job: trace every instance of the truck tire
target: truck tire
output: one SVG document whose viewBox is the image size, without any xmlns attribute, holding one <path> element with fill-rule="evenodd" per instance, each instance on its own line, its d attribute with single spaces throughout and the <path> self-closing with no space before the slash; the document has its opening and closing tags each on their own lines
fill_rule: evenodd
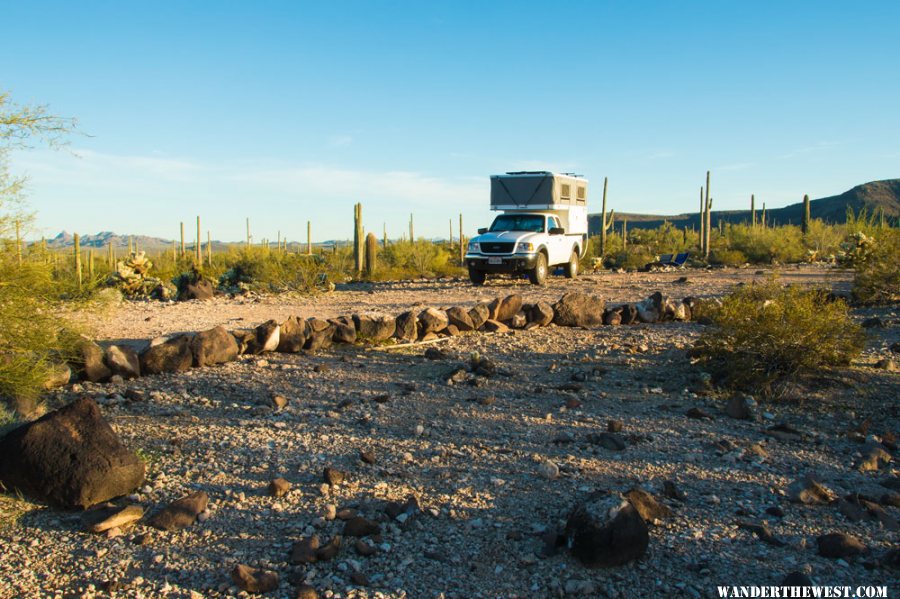
<svg viewBox="0 0 900 599">
<path fill-rule="evenodd" d="M 577 250 L 573 249 L 569 262 L 564 266 L 564 273 L 566 278 L 573 279 L 577 277 L 579 270 L 579 256 Z"/>
<path fill-rule="evenodd" d="M 470 267 L 468 270 L 469 274 L 469 278 L 473 285 L 478 286 L 484 285 L 486 278 L 486 272 L 478 270 Z"/>
<path fill-rule="evenodd" d="M 548 261 L 546 255 L 542 252 L 538 254 L 535 266 L 528 274 L 529 280 L 532 284 L 541 286 L 545 284 L 548 273 Z"/>
</svg>

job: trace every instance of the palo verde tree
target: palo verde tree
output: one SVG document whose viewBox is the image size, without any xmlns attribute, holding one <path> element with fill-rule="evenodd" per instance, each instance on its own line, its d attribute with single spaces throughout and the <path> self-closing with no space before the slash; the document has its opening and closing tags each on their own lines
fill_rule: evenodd
<svg viewBox="0 0 900 599">
<path fill-rule="evenodd" d="M 59 371 L 59 365 L 71 357 L 77 338 L 61 319 L 54 314 L 54 298 L 59 296 L 47 263 L 43 261 L 22 261 L 17 248 L 7 241 L 13 229 L 28 219 L 23 206 L 24 178 L 13 175 L 9 169 L 10 151 L 32 147 L 40 143 L 56 146 L 62 143 L 66 134 L 74 129 L 74 121 L 50 115 L 44 107 L 19 106 L 11 102 L 9 94 L 0 91 L 0 401 L 0 412 L 4 403 L 21 413 L 33 412 L 42 387 Z"/>
</svg>

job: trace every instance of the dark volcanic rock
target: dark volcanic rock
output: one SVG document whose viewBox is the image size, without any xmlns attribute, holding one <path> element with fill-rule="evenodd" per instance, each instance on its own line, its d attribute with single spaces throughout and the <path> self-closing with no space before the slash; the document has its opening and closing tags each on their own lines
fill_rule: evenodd
<svg viewBox="0 0 900 599">
<path fill-rule="evenodd" d="M 553 308 L 555 316 L 553 322 L 561 326 L 595 326 L 603 324 L 604 301 L 597 297 L 578 292 L 570 292 L 562 296 L 559 301 L 554 304 Z"/>
<path fill-rule="evenodd" d="M 278 588 L 279 584 L 279 577 L 277 573 L 272 571 L 253 568 L 244 564 L 237 564 L 231 572 L 231 578 L 235 585 L 247 593 L 256 594 L 262 594 L 270 592 Z"/>
<path fill-rule="evenodd" d="M 326 349 L 332 346 L 334 333 L 335 329 L 335 325 L 327 321 L 315 318 L 311 318 L 306 321 L 309 327 L 309 335 L 303 348 L 310 351 L 315 351 L 321 349 Z"/>
<path fill-rule="evenodd" d="M 540 326 L 548 326 L 553 320 L 554 315 L 553 308 L 547 302 L 539 301 L 530 307 L 528 314 L 529 322 L 538 324 Z"/>
<path fill-rule="evenodd" d="M 645 552 L 649 543 L 649 533 L 646 523 L 631 503 L 618 494 L 607 494 L 602 492 L 593 494 L 583 503 L 577 506 L 568 517 L 565 529 L 565 535 L 570 543 L 572 554 L 587 567 L 605 567 L 622 565 L 641 557 Z"/>
<path fill-rule="evenodd" d="M 92 399 L 82 398 L 39 419 L 13 430 L 0 440 L 0 481 L 8 490 L 17 489 L 25 494 L 65 508 L 85 508 L 132 491 L 144 481 L 144 463 L 135 454 L 124 447 L 113 430 L 103 418 L 97 405 Z"/>
<path fill-rule="evenodd" d="M 332 319 L 328 319 L 328 322 L 335 326 L 335 330 L 332 337 L 333 342 L 337 343 L 354 344 L 357 340 L 357 328 L 352 318 L 343 317 Z"/>
<path fill-rule="evenodd" d="M 399 315 L 395 320 L 395 330 L 394 337 L 404 342 L 414 342 L 419 338 L 417 315 L 410 310 Z"/>
<path fill-rule="evenodd" d="M 355 314 L 352 318 L 357 332 L 357 336 L 362 339 L 377 342 L 389 339 L 396 333 L 396 323 L 393 317 L 381 315 Z"/>
<path fill-rule="evenodd" d="M 104 358 L 104 353 L 101 347 L 95 343 L 85 338 L 78 343 L 76 350 L 77 354 L 75 360 L 78 367 L 77 370 L 79 376 L 85 380 L 92 382 L 104 382 L 108 380 L 112 373 L 106 364 Z"/>
<path fill-rule="evenodd" d="M 470 309 L 468 313 L 475 329 L 476 330 L 480 329 L 483 324 L 491 317 L 490 310 L 487 304 L 482 303 L 477 305 Z"/>
<path fill-rule="evenodd" d="M 360 516 L 357 516 L 346 521 L 343 531 L 343 536 L 363 537 L 372 535 L 376 535 L 380 533 L 380 528 L 379 524 Z"/>
<path fill-rule="evenodd" d="M 441 331 L 446 328 L 449 322 L 446 312 L 433 308 L 427 308 L 420 313 L 418 317 L 420 328 L 420 337 L 430 333 L 436 333 Z"/>
<path fill-rule="evenodd" d="M 198 515 L 206 509 L 208 502 L 208 495 L 202 490 L 190 494 L 173 502 L 157 513 L 148 521 L 149 525 L 162 530 L 170 531 L 177 530 L 190 526 L 195 522 Z"/>
<path fill-rule="evenodd" d="M 454 325 L 459 331 L 463 332 L 472 331 L 476 328 L 472 319 L 469 315 L 468 311 L 459 307 L 453 307 L 447 310 L 447 314 L 450 324 Z"/>
<path fill-rule="evenodd" d="M 139 355 L 134 350 L 126 346 L 111 345 L 107 348 L 105 362 L 107 366 L 113 375 L 118 375 L 127 380 L 140 377 L 141 375 Z"/>
<path fill-rule="evenodd" d="M 817 542 L 819 555 L 832 558 L 843 558 L 858 555 L 866 552 L 867 548 L 860 540 L 853 536 L 843 533 L 832 533 L 817 537 Z"/>
<path fill-rule="evenodd" d="M 193 355 L 191 347 L 191 335 L 180 335 L 172 338 L 162 338 L 151 342 L 151 346 L 144 350 L 140 356 L 140 365 L 143 375 L 186 371 L 193 365 Z"/>
<path fill-rule="evenodd" d="M 662 520 L 672 516 L 672 512 L 669 507 L 659 502 L 648 492 L 638 487 L 634 487 L 624 495 L 644 520 L 651 523 L 655 520 Z"/>
<path fill-rule="evenodd" d="M 199 333 L 193 337 L 191 344 L 194 366 L 200 367 L 234 361 L 238 355 L 238 346 L 234 337 L 222 325 Z"/>
<path fill-rule="evenodd" d="M 280 331 L 279 342 L 276 351 L 282 353 L 299 353 L 303 348 L 309 334 L 309 328 L 307 322 L 296 316 L 289 316 L 280 326 Z"/>
<path fill-rule="evenodd" d="M 177 298 L 179 301 L 194 300 L 206 300 L 210 299 L 214 296 L 215 290 L 211 282 L 206 279 L 201 278 L 193 282 L 187 282 L 179 292 Z"/>
</svg>

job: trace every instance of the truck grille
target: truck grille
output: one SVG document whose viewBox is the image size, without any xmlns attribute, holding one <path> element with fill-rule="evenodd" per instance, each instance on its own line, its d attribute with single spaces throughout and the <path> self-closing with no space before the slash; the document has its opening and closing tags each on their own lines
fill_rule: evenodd
<svg viewBox="0 0 900 599">
<path fill-rule="evenodd" d="M 515 245 L 515 242 L 489 242 L 485 243 L 481 243 L 480 245 L 482 253 L 491 254 L 511 254 Z"/>
</svg>

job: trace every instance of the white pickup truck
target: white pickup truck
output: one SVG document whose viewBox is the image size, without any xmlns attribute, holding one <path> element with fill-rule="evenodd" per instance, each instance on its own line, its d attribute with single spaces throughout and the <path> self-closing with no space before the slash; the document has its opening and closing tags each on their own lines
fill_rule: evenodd
<svg viewBox="0 0 900 599">
<path fill-rule="evenodd" d="M 562 264 L 566 277 L 573 278 L 578 275 L 580 261 L 587 249 L 588 220 L 587 215 L 587 180 L 577 175 L 527 171 L 491 176 L 491 209 L 502 211 L 488 229 L 479 229 L 479 235 L 470 240 L 465 258 L 471 282 L 476 285 L 483 285 L 488 274 L 526 274 L 533 285 L 543 285 L 552 268 Z"/>
</svg>

